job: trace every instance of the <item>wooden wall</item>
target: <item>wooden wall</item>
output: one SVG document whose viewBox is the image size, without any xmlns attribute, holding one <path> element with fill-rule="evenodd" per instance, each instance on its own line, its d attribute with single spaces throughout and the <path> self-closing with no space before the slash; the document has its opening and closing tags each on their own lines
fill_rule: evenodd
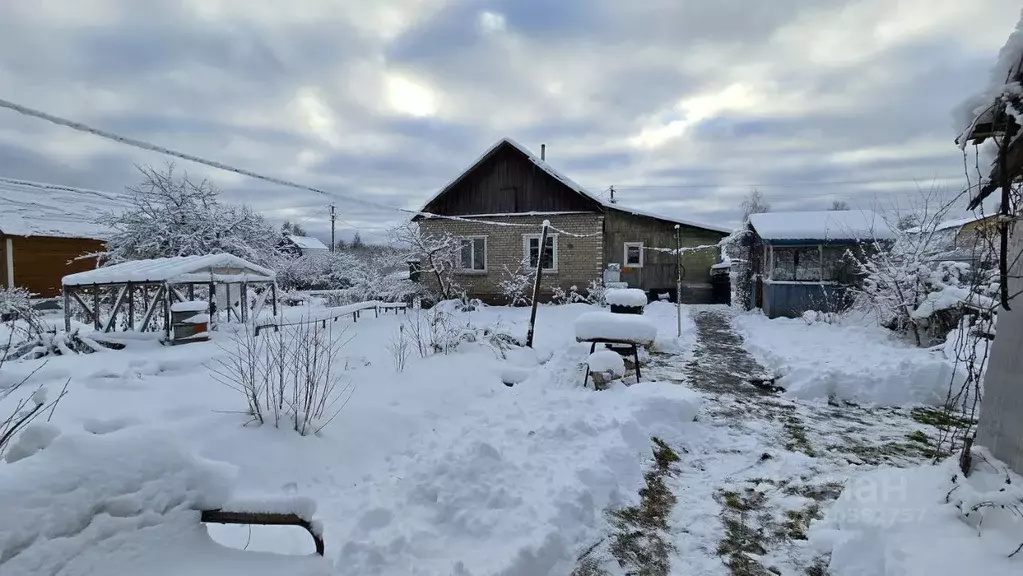
<svg viewBox="0 0 1023 576">
<path fill-rule="evenodd" d="M 599 211 L 599 207 L 591 200 L 580 195 L 541 169 L 513 146 L 505 144 L 496 149 L 474 169 L 447 191 L 425 207 L 426 212 L 443 215 L 500 214 L 531 212 Z"/>
<path fill-rule="evenodd" d="M 674 291 L 676 284 L 676 263 L 674 254 L 644 249 L 644 265 L 640 268 L 625 268 L 624 263 L 624 246 L 626 242 L 643 242 L 645 247 L 675 248 L 675 223 L 611 209 L 607 211 L 605 219 L 605 233 L 604 256 L 605 263 L 618 263 L 623 265 L 621 279 L 631 286 L 649 290 Z M 684 253 L 681 263 L 685 269 L 683 287 L 710 291 L 710 267 L 719 260 L 720 249 L 714 248 Z M 681 229 L 681 243 L 682 247 L 717 244 L 727 234 L 683 225 Z"/>
<path fill-rule="evenodd" d="M 95 258 L 75 260 L 78 256 L 104 251 L 104 243 L 98 240 L 75 238 L 41 237 L 11 237 L 12 241 L 15 285 L 28 290 L 36 297 L 53 297 L 60 294 L 62 278 L 66 275 L 95 268 Z"/>
</svg>

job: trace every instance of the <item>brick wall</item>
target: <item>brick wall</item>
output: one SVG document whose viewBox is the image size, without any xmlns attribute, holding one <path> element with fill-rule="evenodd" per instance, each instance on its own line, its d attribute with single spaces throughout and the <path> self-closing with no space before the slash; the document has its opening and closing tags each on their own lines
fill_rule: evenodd
<svg viewBox="0 0 1023 576">
<path fill-rule="evenodd" d="M 557 239 L 557 271 L 545 272 L 541 289 L 542 297 L 549 298 L 554 285 L 568 290 L 573 284 L 582 290 L 593 280 L 601 278 L 603 250 L 603 215 L 594 213 L 543 216 L 523 215 L 473 219 L 531 225 L 531 229 L 518 226 L 503 227 L 471 222 L 438 219 L 424 220 L 419 223 L 424 234 L 450 233 L 459 236 L 486 236 L 487 256 L 487 270 L 483 272 L 466 272 L 457 274 L 457 281 L 470 295 L 492 303 L 504 303 L 498 283 L 508 277 L 504 266 L 514 271 L 524 257 L 524 234 L 540 234 L 542 221 L 548 218 L 552 226 L 572 234 L 587 235 L 586 237 L 574 237 L 550 231 Z M 424 273 L 423 281 L 435 287 L 435 280 Z"/>
</svg>

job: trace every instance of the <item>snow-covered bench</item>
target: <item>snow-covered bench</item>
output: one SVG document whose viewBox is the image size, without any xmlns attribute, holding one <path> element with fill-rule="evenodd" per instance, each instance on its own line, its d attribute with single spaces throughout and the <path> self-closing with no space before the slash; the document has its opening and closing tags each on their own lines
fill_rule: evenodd
<svg viewBox="0 0 1023 576">
<path fill-rule="evenodd" d="M 399 310 L 407 314 L 408 304 L 403 302 L 389 302 L 387 303 L 381 303 L 377 305 L 377 310 L 384 310 L 385 312 L 388 310 L 393 310 L 397 314 Z"/>
<path fill-rule="evenodd" d="M 189 576 L 204 574 L 259 576 L 326 576 L 335 572 L 332 564 L 323 557 L 323 542 L 319 523 L 313 520 L 314 503 L 307 498 L 278 496 L 241 498 L 232 494 L 232 468 L 198 458 L 184 451 L 164 432 L 139 428 L 102 434 L 62 433 L 55 429 L 41 442 L 17 449 L 18 459 L 7 456 L 8 463 L 0 465 L 0 492 L 3 496 L 3 511 L 0 515 L 0 574 L 7 576 L 107 575 Z M 202 522 L 290 525 L 301 526 L 312 534 L 318 555 L 300 555 L 238 550 L 220 544 L 211 538 Z"/>
<path fill-rule="evenodd" d="M 590 354 L 594 352 L 598 344 L 628 346 L 633 354 L 636 370 L 636 378 L 639 383 L 641 373 L 638 352 L 639 347 L 648 347 L 653 344 L 657 334 L 656 326 L 642 315 L 616 314 L 605 312 L 588 312 L 579 316 L 574 323 L 575 334 L 577 342 L 584 343 L 591 343 Z M 589 366 L 587 366 L 586 378 L 589 379 Z"/>
<path fill-rule="evenodd" d="M 263 329 L 272 328 L 276 331 L 282 327 L 316 323 L 320 323 L 324 329 L 328 320 L 335 321 L 351 314 L 353 322 L 357 322 L 363 311 L 374 310 L 376 316 L 379 316 L 379 307 L 388 303 L 377 301 L 366 301 L 337 307 L 327 308 L 319 312 L 302 316 L 300 319 L 288 322 L 280 318 L 273 318 L 255 326 L 255 332 L 257 336 Z"/>
</svg>

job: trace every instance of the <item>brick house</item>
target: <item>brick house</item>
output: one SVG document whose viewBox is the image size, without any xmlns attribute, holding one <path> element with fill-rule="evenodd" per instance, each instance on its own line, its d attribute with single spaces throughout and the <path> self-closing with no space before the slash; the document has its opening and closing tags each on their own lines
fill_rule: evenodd
<svg viewBox="0 0 1023 576">
<path fill-rule="evenodd" d="M 526 261 L 536 270 L 542 221 L 550 220 L 551 226 L 543 268 L 542 296 L 549 297 L 555 286 L 568 290 L 572 285 L 583 291 L 592 280 L 600 280 L 608 264 L 621 265 L 621 281 L 654 294 L 676 294 L 676 255 L 656 248 L 675 249 L 677 224 L 680 230 L 682 246 L 716 245 L 731 229 L 634 210 L 592 194 L 551 167 L 546 161 L 510 139 L 502 139 L 426 203 L 421 212 L 441 218 L 419 215 L 415 219 L 424 234 L 453 234 L 464 239 L 457 281 L 470 295 L 491 302 L 504 303 L 499 283 Z M 711 248 L 683 254 L 683 302 L 711 302 L 710 267 L 718 261 L 720 251 Z"/>
</svg>

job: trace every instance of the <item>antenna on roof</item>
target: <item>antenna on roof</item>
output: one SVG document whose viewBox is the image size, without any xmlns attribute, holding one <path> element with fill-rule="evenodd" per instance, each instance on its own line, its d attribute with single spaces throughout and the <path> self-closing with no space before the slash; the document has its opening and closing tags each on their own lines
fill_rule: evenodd
<svg viewBox="0 0 1023 576">
<path fill-rule="evenodd" d="M 545 154 L 546 146 L 545 144 L 541 144 L 541 154 L 540 156 L 542 161 L 545 161 Z"/>
<path fill-rule="evenodd" d="M 609 187 L 610 197 L 609 202 L 612 204 L 616 203 L 616 201 L 614 195 L 615 191 L 613 185 Z"/>
</svg>

